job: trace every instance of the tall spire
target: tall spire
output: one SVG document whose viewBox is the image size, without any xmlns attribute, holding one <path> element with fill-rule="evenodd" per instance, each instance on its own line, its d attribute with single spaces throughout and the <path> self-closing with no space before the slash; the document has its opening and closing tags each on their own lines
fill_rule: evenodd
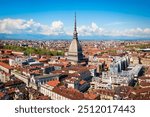
<svg viewBox="0 0 150 117">
<path fill-rule="evenodd" d="M 76 24 L 76 11 L 75 14 L 74 24 L 74 28 L 73 39 L 74 39 L 78 40 L 78 36 Z"/>
<path fill-rule="evenodd" d="M 74 31 L 76 31 L 76 13 L 75 11 L 75 16 L 74 27 Z"/>
<path fill-rule="evenodd" d="M 74 21 L 74 25 L 73 29 L 74 27 L 73 31 L 74 29 L 73 34 L 73 39 L 70 45 L 68 53 L 68 60 L 72 63 L 74 64 L 75 62 L 75 64 L 78 63 L 79 63 L 83 60 L 82 47 L 79 42 L 78 39 L 77 26 L 76 22 L 77 24 L 76 19 L 76 14 L 75 12 Z"/>
</svg>

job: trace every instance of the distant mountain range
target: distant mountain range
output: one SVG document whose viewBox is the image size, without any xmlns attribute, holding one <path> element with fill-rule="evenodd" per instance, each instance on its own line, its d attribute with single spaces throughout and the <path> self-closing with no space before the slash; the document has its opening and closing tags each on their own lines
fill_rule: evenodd
<svg viewBox="0 0 150 117">
<path fill-rule="evenodd" d="M 72 36 L 65 35 L 61 35 L 55 36 L 57 35 L 53 35 L 47 36 L 49 35 L 35 34 L 8 34 L 0 33 L 0 40 L 12 39 L 21 40 L 21 39 L 24 40 L 61 40 L 59 39 L 64 40 L 71 40 L 72 38 Z M 120 36 L 112 36 L 114 37 L 110 36 L 79 36 L 79 40 L 150 40 L 150 38 L 142 38 L 136 37 L 132 38 L 134 37 Z"/>
<path fill-rule="evenodd" d="M 69 39 L 70 38 L 71 40 L 71 35 L 70 37 L 68 36 L 63 35 L 59 36 L 51 36 L 39 34 L 0 34 L 0 39 L 18 39 L 16 40 L 21 39 L 35 40 L 36 39 L 41 40 L 56 39 Z"/>
</svg>

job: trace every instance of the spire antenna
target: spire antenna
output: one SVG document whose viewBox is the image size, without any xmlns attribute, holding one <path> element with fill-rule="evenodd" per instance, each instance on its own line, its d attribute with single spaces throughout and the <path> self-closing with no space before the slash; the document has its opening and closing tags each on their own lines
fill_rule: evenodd
<svg viewBox="0 0 150 117">
<path fill-rule="evenodd" d="M 76 31 L 76 11 L 75 13 L 75 20 L 74 24 L 75 22 L 74 27 L 74 31 Z"/>
<path fill-rule="evenodd" d="M 76 11 L 75 14 L 74 24 L 74 28 L 73 39 L 74 39 L 78 40 L 78 36 L 76 24 Z"/>
</svg>

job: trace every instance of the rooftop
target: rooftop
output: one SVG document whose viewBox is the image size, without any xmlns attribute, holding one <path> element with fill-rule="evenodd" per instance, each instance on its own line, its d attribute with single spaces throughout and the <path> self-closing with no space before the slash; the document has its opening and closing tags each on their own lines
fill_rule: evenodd
<svg viewBox="0 0 150 117">
<path fill-rule="evenodd" d="M 47 83 L 47 84 L 53 87 L 57 86 L 60 82 L 57 80 L 53 80 L 48 82 Z"/>
<path fill-rule="evenodd" d="M 0 92 L 0 99 L 4 97 L 5 94 L 2 92 Z"/>
<path fill-rule="evenodd" d="M 75 89 L 71 88 L 61 87 L 63 86 L 59 87 L 56 87 L 52 90 L 57 93 L 58 93 L 58 94 L 63 96 L 72 100 L 81 100 L 88 99 L 84 97 L 84 94 Z"/>
<path fill-rule="evenodd" d="M 98 99 L 99 95 L 92 92 L 88 93 L 85 93 L 84 96 L 86 98 L 88 98 L 92 100 Z"/>
<path fill-rule="evenodd" d="M 0 66 L 2 66 L 3 67 L 11 70 L 12 68 L 10 65 L 3 62 L 0 62 Z"/>
<path fill-rule="evenodd" d="M 55 74 L 47 74 L 49 75 L 45 75 L 33 77 L 36 79 L 48 78 L 53 77 L 57 77 L 59 75 Z"/>
</svg>

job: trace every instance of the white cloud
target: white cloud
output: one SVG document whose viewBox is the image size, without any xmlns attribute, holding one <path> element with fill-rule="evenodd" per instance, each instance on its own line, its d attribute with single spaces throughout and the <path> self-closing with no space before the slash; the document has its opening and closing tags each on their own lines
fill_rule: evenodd
<svg viewBox="0 0 150 117">
<path fill-rule="evenodd" d="M 40 23 L 35 21 L 32 19 L 28 20 L 18 19 L 12 19 L 8 18 L 6 19 L 0 20 L 0 33 L 15 34 L 27 33 L 28 34 L 36 34 L 53 35 L 62 35 L 60 34 L 69 35 L 73 35 L 73 28 L 70 30 L 65 30 L 63 22 L 59 20 L 58 21 L 54 21 L 49 25 L 44 25 Z M 99 26 L 94 22 L 93 22 L 89 25 L 85 25 L 79 26 L 77 29 L 80 37 L 81 36 L 122 36 L 139 37 L 150 37 L 150 28 L 138 28 L 140 27 L 130 29 L 118 30 L 113 30 L 105 29 Z"/>
<path fill-rule="evenodd" d="M 121 30 L 113 30 L 105 29 L 97 25 L 96 23 L 92 22 L 90 26 L 86 26 L 84 25 L 79 27 L 78 30 L 79 34 L 82 36 L 122 36 L 137 37 L 150 37 L 150 28 L 145 28 L 143 29 L 138 27 L 138 28 L 127 29 Z"/>
<path fill-rule="evenodd" d="M 14 34 L 23 33 L 39 34 L 52 35 L 56 35 L 60 34 L 64 32 L 63 27 L 63 22 L 59 21 L 56 21 L 52 22 L 51 26 L 43 25 L 37 22 L 36 22 L 32 19 L 28 20 L 18 19 L 11 19 L 10 18 L 6 19 L 0 20 L 0 33 L 4 33 L 11 34 L 16 33 Z"/>
<path fill-rule="evenodd" d="M 52 28 L 57 30 L 58 28 L 58 30 L 63 29 L 63 22 L 59 21 L 55 21 L 53 22 L 52 23 Z"/>
<path fill-rule="evenodd" d="M 103 35 L 103 33 L 104 29 L 100 27 L 97 27 L 99 26 L 95 23 L 93 21 L 90 26 L 87 26 L 83 25 L 79 27 L 78 28 L 79 35 L 83 36 L 87 36 L 98 35 Z"/>
<path fill-rule="evenodd" d="M 150 37 L 150 28 L 144 28 L 146 29 L 138 28 L 133 28 L 131 29 L 127 29 L 119 31 L 120 30 L 115 30 L 110 32 L 109 35 L 112 36 L 123 36 L 136 37 Z"/>
</svg>

